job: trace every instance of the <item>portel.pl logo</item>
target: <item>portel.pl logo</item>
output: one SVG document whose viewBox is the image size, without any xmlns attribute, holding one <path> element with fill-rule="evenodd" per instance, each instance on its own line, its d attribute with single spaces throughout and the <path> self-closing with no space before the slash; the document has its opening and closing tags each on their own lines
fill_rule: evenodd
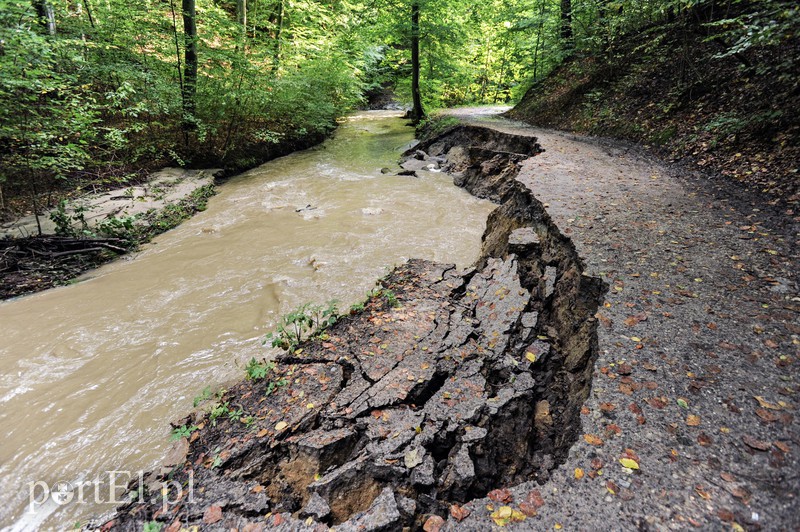
<svg viewBox="0 0 800 532">
<path fill-rule="evenodd" d="M 173 480 L 146 484 L 143 471 L 134 472 L 113 470 L 108 471 L 92 480 L 76 481 L 59 481 L 52 484 L 40 480 L 28 482 L 28 512 L 33 513 L 49 503 L 58 506 L 65 506 L 71 504 L 100 504 L 119 505 L 135 499 L 141 503 L 148 502 L 161 504 L 164 510 L 180 501 L 193 502 L 193 471 L 189 472 L 188 482 L 183 484 Z"/>
</svg>

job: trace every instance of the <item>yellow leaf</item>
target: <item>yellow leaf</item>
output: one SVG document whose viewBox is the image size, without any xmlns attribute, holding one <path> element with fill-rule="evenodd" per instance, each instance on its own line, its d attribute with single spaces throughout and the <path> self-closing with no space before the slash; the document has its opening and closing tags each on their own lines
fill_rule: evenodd
<svg viewBox="0 0 800 532">
<path fill-rule="evenodd" d="M 637 470 L 639 469 L 639 465 L 635 460 L 628 458 L 622 458 L 618 461 L 625 467 L 631 469 Z"/>
<path fill-rule="evenodd" d="M 642 341 L 641 338 L 633 336 L 634 337 L 630 337 L 630 340 L 636 342 L 640 342 Z"/>
<path fill-rule="evenodd" d="M 584 472 L 582 468 L 575 468 L 574 474 L 575 478 L 575 479 L 579 480 L 583 478 L 584 476 Z"/>
<path fill-rule="evenodd" d="M 313 403 L 309 403 L 305 406 L 309 409 L 313 409 L 314 408 L 314 404 Z"/>
<path fill-rule="evenodd" d="M 287 428 L 288 427 L 288 423 L 284 421 L 279 421 L 275 426 L 275 430 L 279 432 Z"/>
<path fill-rule="evenodd" d="M 686 423 L 689 426 L 699 426 L 701 422 L 700 417 L 696 415 L 691 414 L 687 416 Z"/>
<path fill-rule="evenodd" d="M 754 396 L 761 408 L 776 410 L 780 410 L 782 408 L 780 404 L 774 404 L 767 401 L 761 396 Z"/>
<path fill-rule="evenodd" d="M 534 353 L 530 352 L 526 352 L 525 356 L 527 360 L 531 362 L 532 363 L 536 361 L 536 356 Z"/>
<path fill-rule="evenodd" d="M 497 525 L 502 527 L 506 526 L 511 519 L 513 514 L 513 509 L 509 506 L 502 506 L 489 515 Z"/>
</svg>

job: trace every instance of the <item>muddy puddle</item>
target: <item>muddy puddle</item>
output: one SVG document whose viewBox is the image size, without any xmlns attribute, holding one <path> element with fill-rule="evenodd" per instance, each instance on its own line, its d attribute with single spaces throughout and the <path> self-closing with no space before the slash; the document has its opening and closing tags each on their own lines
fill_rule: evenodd
<svg viewBox="0 0 800 532">
<path fill-rule="evenodd" d="M 160 462 L 169 447 L 169 421 L 186 413 L 201 390 L 242 377 L 245 361 L 265 353 L 260 341 L 282 315 L 303 303 L 338 299 L 343 308 L 364 298 L 377 279 L 410 256 L 467 266 L 478 257 L 487 214 L 495 207 L 458 188 L 443 173 L 421 172 L 419 178 L 381 174 L 381 167 L 395 168 L 400 152 L 412 139 L 412 131 L 396 114 L 377 112 L 351 117 L 327 144 L 265 164 L 224 184 L 204 211 L 133 256 L 89 273 L 76 284 L 0 304 L 0 422 L 4 428 L 0 454 L 0 490 L 5 502 L 0 510 L 0 525 L 13 529 L 66 528 L 110 509 L 107 481 L 99 490 L 88 482 L 116 470 L 119 484 Z M 45 491 L 57 492 L 61 481 L 88 486 L 68 503 Z"/>
</svg>

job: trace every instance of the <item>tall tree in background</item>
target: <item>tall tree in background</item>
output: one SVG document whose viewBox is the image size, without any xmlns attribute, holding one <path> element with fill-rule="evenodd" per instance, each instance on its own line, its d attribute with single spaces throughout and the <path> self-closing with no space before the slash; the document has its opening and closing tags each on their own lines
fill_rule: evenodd
<svg viewBox="0 0 800 532">
<path fill-rule="evenodd" d="M 185 54 L 182 101 L 183 105 L 183 128 L 186 133 L 196 128 L 195 112 L 196 108 L 196 92 L 198 67 L 197 44 L 196 9 L 195 0 L 182 0 L 185 48 Z"/>
<path fill-rule="evenodd" d="M 411 113 L 411 119 L 415 122 L 421 121 L 425 116 L 420 93 L 420 7 L 419 0 L 412 0 L 411 7 L 411 51 L 412 73 L 412 81 L 411 86 L 413 107 Z"/>
<path fill-rule="evenodd" d="M 572 27 L 572 9 L 571 0 L 561 0 L 561 12 L 560 10 L 561 22 L 560 33 L 564 47 L 568 49 L 572 47 L 573 32 Z"/>
<path fill-rule="evenodd" d="M 47 0 L 34 0 L 33 4 L 36 10 L 40 23 L 46 28 L 48 35 L 56 35 L 56 25 L 55 12 L 52 4 Z"/>
</svg>

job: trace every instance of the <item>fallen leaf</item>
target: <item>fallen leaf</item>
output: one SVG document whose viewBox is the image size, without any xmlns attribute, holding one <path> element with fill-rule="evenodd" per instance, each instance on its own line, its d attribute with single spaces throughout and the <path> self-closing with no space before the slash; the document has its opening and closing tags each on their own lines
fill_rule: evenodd
<svg viewBox="0 0 800 532">
<path fill-rule="evenodd" d="M 678 398 L 676 401 L 679 407 L 684 408 L 684 409 L 688 408 L 688 403 L 686 399 L 682 398 Z"/>
<path fill-rule="evenodd" d="M 754 400 L 755 398 L 759 404 L 761 408 L 775 410 L 780 410 L 782 409 L 781 405 L 768 402 L 761 396 L 754 396 Z"/>
<path fill-rule="evenodd" d="M 730 491 L 731 495 L 742 500 L 743 503 L 748 504 L 752 495 L 748 489 L 743 486 L 734 486 Z"/>
<path fill-rule="evenodd" d="M 604 445 L 603 444 L 603 440 L 595 435 L 591 434 L 584 434 L 584 440 L 591 445 L 600 446 Z"/>
<path fill-rule="evenodd" d="M 735 478 L 732 474 L 725 472 L 724 472 L 720 474 L 720 477 L 727 482 L 735 482 Z"/>
<path fill-rule="evenodd" d="M 513 496 L 509 490 L 505 488 L 497 489 L 490 491 L 487 495 L 488 498 L 496 502 L 501 503 L 508 503 L 513 500 Z"/>
<path fill-rule="evenodd" d="M 618 488 L 616 484 L 612 481 L 607 481 L 606 484 L 606 488 L 612 495 L 616 495 L 617 491 L 618 493 Z"/>
<path fill-rule="evenodd" d="M 507 525 L 509 522 L 522 521 L 526 519 L 525 515 L 519 511 L 515 510 L 509 506 L 502 506 L 489 515 L 497 525 L 502 527 Z"/>
<path fill-rule="evenodd" d="M 574 472 L 574 476 L 576 480 L 579 480 L 583 478 L 584 476 L 584 472 L 582 468 L 575 468 Z"/>
<path fill-rule="evenodd" d="M 216 523 L 222 520 L 222 508 L 219 506 L 213 505 L 206 508 L 206 509 L 203 515 L 203 522 L 208 525 Z"/>
<path fill-rule="evenodd" d="M 742 440 L 747 446 L 760 451 L 768 451 L 772 445 L 768 442 L 758 440 L 748 435 L 742 436 Z"/>
<path fill-rule="evenodd" d="M 614 404 L 605 402 L 599 404 L 600 409 L 604 412 L 611 412 L 616 408 Z"/>
<path fill-rule="evenodd" d="M 645 399 L 647 403 L 654 408 L 658 409 L 662 409 L 666 407 L 668 403 L 665 398 L 659 397 L 652 397 L 654 398 Z"/>
<path fill-rule="evenodd" d="M 638 470 L 639 466 L 638 462 L 630 458 L 622 458 L 618 461 L 625 467 L 631 469 Z"/>
<path fill-rule="evenodd" d="M 538 489 L 532 489 L 527 495 L 524 502 L 537 509 L 541 508 L 545 503 Z"/>
<path fill-rule="evenodd" d="M 279 432 L 287 428 L 288 427 L 288 423 L 284 421 L 279 421 L 275 426 L 275 430 Z"/>
<path fill-rule="evenodd" d="M 699 426 L 701 422 L 701 420 L 699 416 L 693 414 L 689 414 L 686 420 L 686 424 L 689 426 Z"/>
<path fill-rule="evenodd" d="M 756 408 L 755 411 L 756 414 L 759 418 L 768 423 L 772 422 L 777 421 L 778 417 L 777 415 L 773 413 L 768 410 L 761 408 Z"/>
<path fill-rule="evenodd" d="M 712 444 L 713 442 L 712 438 L 704 432 L 702 432 L 698 435 L 697 439 L 698 443 L 702 446 L 708 446 Z"/>
<path fill-rule="evenodd" d="M 426 532 L 438 532 L 444 524 L 445 522 L 443 518 L 437 515 L 431 515 L 425 522 L 422 529 Z"/>
<path fill-rule="evenodd" d="M 450 505 L 450 515 L 459 522 L 468 517 L 471 513 L 469 509 L 463 506 L 460 506 L 456 504 Z"/>
<path fill-rule="evenodd" d="M 702 498 L 706 500 L 710 500 L 711 496 L 701 485 L 696 485 L 695 488 L 695 492 Z"/>
<path fill-rule="evenodd" d="M 533 363 L 535 362 L 537 358 L 535 354 L 529 351 L 525 354 L 526 359 L 530 362 Z"/>
<path fill-rule="evenodd" d="M 778 441 L 776 441 L 772 444 L 783 452 L 785 453 L 789 453 L 790 452 L 790 448 L 786 443 Z"/>
</svg>

